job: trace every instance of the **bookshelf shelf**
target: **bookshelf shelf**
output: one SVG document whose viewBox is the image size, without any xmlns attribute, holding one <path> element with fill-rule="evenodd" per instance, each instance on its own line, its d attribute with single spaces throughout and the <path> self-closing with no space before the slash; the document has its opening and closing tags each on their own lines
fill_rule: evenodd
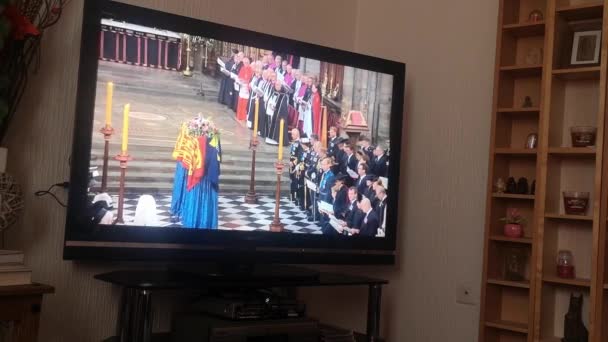
<svg viewBox="0 0 608 342">
<path fill-rule="evenodd" d="M 533 239 L 529 238 L 512 238 L 498 235 L 494 235 L 489 238 L 492 241 L 501 242 L 505 242 L 523 244 L 532 244 Z"/>
<path fill-rule="evenodd" d="M 503 33 L 510 34 L 516 37 L 524 37 L 537 36 L 544 35 L 545 25 L 544 21 L 539 22 L 529 23 L 524 23 L 508 24 L 503 26 Z"/>
<path fill-rule="evenodd" d="M 513 199 L 530 200 L 534 200 L 535 196 L 535 195 L 524 194 L 520 194 L 500 193 L 493 193 L 492 196 L 494 198 L 504 198 Z"/>
<path fill-rule="evenodd" d="M 600 67 L 579 67 L 575 68 L 570 68 L 556 69 L 552 71 L 553 76 L 560 79 L 565 80 L 598 80 L 600 77 Z"/>
<path fill-rule="evenodd" d="M 510 75 L 514 77 L 536 77 L 541 76 L 542 72 L 542 65 L 512 65 L 510 66 L 504 66 L 500 68 L 500 72 L 501 71 Z"/>
<path fill-rule="evenodd" d="M 576 21 L 594 19 L 602 19 L 604 7 L 603 2 L 594 2 L 592 3 L 581 4 L 566 6 L 561 6 L 556 9 L 556 12 L 564 19 L 568 21 Z"/>
<path fill-rule="evenodd" d="M 556 276 L 552 275 L 545 275 L 544 274 L 543 279 L 544 282 L 559 285 L 566 285 L 570 286 L 583 287 L 587 288 L 591 286 L 591 283 L 590 279 L 578 279 L 580 278 L 570 279 L 560 278 Z"/>
<path fill-rule="evenodd" d="M 502 320 L 498 320 L 496 321 L 488 321 L 484 324 L 488 327 L 516 332 L 524 334 L 528 334 L 528 328 L 526 324 L 517 322 Z"/>
<path fill-rule="evenodd" d="M 529 289 L 530 285 L 529 281 L 512 281 L 497 279 L 488 279 L 488 283 L 490 284 L 504 286 Z"/>
</svg>

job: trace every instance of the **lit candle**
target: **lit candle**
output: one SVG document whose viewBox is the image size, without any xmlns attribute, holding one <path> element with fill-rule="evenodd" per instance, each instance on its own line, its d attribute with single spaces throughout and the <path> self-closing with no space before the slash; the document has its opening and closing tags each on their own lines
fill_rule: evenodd
<svg viewBox="0 0 608 342">
<path fill-rule="evenodd" d="M 123 120 L 123 125 L 122 146 L 122 150 L 123 154 L 126 154 L 127 152 L 128 138 L 129 120 L 130 104 L 126 104 L 124 107 Z"/>
<path fill-rule="evenodd" d="M 253 137 L 254 139 L 257 135 L 258 127 L 258 122 L 259 104 L 259 98 L 256 98 L 255 105 L 254 125 L 253 128 Z"/>
<path fill-rule="evenodd" d="M 107 86 L 107 91 L 106 110 L 105 121 L 106 127 L 111 127 L 112 106 L 113 92 L 113 83 L 108 81 Z"/>
<path fill-rule="evenodd" d="M 279 142 L 279 148 L 278 159 L 282 161 L 283 143 L 284 125 L 284 119 L 281 119 L 280 122 L 280 130 L 279 139 L 278 144 Z"/>
</svg>

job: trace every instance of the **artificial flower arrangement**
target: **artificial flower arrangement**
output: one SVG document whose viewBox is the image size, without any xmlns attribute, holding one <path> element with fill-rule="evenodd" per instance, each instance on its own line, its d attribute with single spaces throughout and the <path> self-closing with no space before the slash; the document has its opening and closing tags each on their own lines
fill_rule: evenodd
<svg viewBox="0 0 608 342">
<path fill-rule="evenodd" d="M 2 139 L 23 95 L 27 85 L 29 71 L 36 71 L 40 58 L 40 42 L 43 34 L 46 29 L 58 22 L 65 7 L 70 0 L 0 0 L 0 140 Z"/>
</svg>

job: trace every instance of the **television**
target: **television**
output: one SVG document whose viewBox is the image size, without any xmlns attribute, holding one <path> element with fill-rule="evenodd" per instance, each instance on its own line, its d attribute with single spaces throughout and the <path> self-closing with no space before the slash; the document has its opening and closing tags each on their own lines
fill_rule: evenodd
<svg viewBox="0 0 608 342">
<path fill-rule="evenodd" d="M 401 153 L 405 72 L 403 63 L 256 32 L 118 2 L 85 0 L 84 10 L 67 216 L 64 246 L 64 260 L 98 259 L 188 261 L 235 263 L 393 264 L 396 250 L 399 176 Z"/>
</svg>

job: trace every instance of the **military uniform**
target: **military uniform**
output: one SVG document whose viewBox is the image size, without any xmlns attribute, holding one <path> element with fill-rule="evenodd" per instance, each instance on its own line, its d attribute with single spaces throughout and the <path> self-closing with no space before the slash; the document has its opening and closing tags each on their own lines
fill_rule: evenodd
<svg viewBox="0 0 608 342">
<path fill-rule="evenodd" d="M 290 165 L 289 169 L 290 175 L 290 190 L 291 200 L 297 204 L 297 200 L 298 182 L 298 178 L 297 167 L 302 157 L 303 149 L 301 143 L 299 139 L 292 141 L 290 148 Z"/>
<path fill-rule="evenodd" d="M 296 177 L 297 181 L 297 189 L 298 203 L 302 211 L 306 210 L 310 202 L 310 199 L 307 193 L 305 196 L 305 175 L 308 163 L 310 163 L 310 149 L 303 149 L 299 161 L 298 161 Z"/>
<path fill-rule="evenodd" d="M 305 164 L 305 178 L 316 184 L 318 187 L 319 173 L 319 155 L 315 151 L 311 151 L 308 160 Z M 315 191 L 306 187 L 304 191 L 307 191 L 307 206 L 306 210 L 310 222 L 318 215 L 316 215 L 316 206 L 315 201 L 317 197 Z"/>
<path fill-rule="evenodd" d="M 341 141 L 341 138 L 337 136 L 329 140 L 327 151 L 327 155 L 330 157 L 335 157 L 336 152 L 338 149 L 338 142 Z"/>
</svg>

